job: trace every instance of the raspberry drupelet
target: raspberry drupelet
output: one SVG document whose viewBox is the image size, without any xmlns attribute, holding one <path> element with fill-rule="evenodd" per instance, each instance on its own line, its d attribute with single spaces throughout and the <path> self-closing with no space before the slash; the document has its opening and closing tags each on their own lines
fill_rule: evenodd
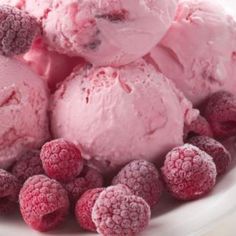
<svg viewBox="0 0 236 236">
<path fill-rule="evenodd" d="M 150 207 L 154 207 L 159 201 L 161 196 L 162 190 L 162 184 L 158 171 L 154 165 L 154 164 L 144 160 L 135 160 L 125 166 L 114 178 L 112 182 L 113 185 L 118 184 L 123 184 L 128 186 L 132 192 L 134 194 L 138 196 L 143 198 L 150 206 Z"/>
<path fill-rule="evenodd" d="M 131 191 L 124 190 L 124 187 L 120 187 L 123 185 L 116 185 L 107 188 L 101 192 L 96 201 L 93 207 L 92 212 L 92 219 L 96 227 L 99 234 L 106 236 L 131 236 L 136 235 L 142 231 L 146 228 L 149 222 L 151 213 L 149 206 L 144 199 L 135 195 L 132 195 Z"/>
<path fill-rule="evenodd" d="M 13 211 L 17 204 L 19 191 L 21 186 L 17 178 L 8 172 L 2 169 L 0 169 L 0 214 L 4 215 L 5 214 L 11 213 Z"/>
<path fill-rule="evenodd" d="M 14 7 L 6 5 L 1 5 L 0 8 L 0 54 L 7 56 L 12 56 L 22 54 L 28 51 L 30 48 L 34 38 L 39 30 L 39 26 L 36 19 L 25 12 Z"/>
<path fill-rule="evenodd" d="M 67 141 L 63 139 L 55 139 L 43 145 L 40 155 L 45 173 L 50 177 L 62 182 L 68 182 L 72 180 L 78 176 L 81 172 L 83 168 L 84 164 L 80 151 L 74 144 Z"/>
<path fill-rule="evenodd" d="M 43 175 L 36 175 L 29 178 L 24 184 L 20 192 L 19 198 L 20 208 L 21 213 L 23 218 L 27 225 L 28 225 L 34 229 L 42 232 L 52 230 L 62 222 L 68 213 L 69 209 L 69 201 L 67 193 L 60 183 Z"/>
<path fill-rule="evenodd" d="M 22 158 L 17 161 L 13 166 L 11 170 L 12 174 L 17 177 L 21 184 L 22 183 L 23 184 L 28 178 L 34 175 L 43 174 L 44 174 L 44 169 L 43 171 L 42 163 L 39 156 L 39 151 L 38 151 L 34 150 L 36 151 L 31 151 L 22 156 Z"/>
<path fill-rule="evenodd" d="M 210 155 L 213 159 L 214 162 L 216 166 L 218 176 L 220 174 L 221 174 L 225 173 L 231 161 L 231 155 L 229 152 L 222 144 L 215 140 L 209 137 L 203 136 L 196 136 L 198 137 L 193 137 L 187 141 L 189 143 L 195 146 L 196 146 L 203 151 L 204 151 Z"/>
<path fill-rule="evenodd" d="M 92 209 L 97 199 L 100 194 L 104 189 L 105 188 L 93 188 L 95 189 L 91 189 L 85 192 L 77 202 L 75 208 L 75 213 L 76 219 L 79 224 L 83 229 L 96 232 L 96 227 L 92 220 Z"/>
<path fill-rule="evenodd" d="M 236 135 L 236 96 L 226 91 L 219 91 L 212 95 L 207 102 L 204 110 L 204 114 L 206 118 L 209 122 L 212 128 L 215 137 L 220 138 L 227 138 Z"/>
<path fill-rule="evenodd" d="M 162 171 L 164 181 L 169 192 L 176 198 L 182 200 L 191 200 L 196 199 L 201 197 L 210 191 L 215 186 L 217 172 L 216 171 L 216 167 L 211 156 L 210 156 L 205 152 L 194 146 L 189 144 L 185 144 L 185 145 L 175 148 L 167 154 Z"/>
</svg>

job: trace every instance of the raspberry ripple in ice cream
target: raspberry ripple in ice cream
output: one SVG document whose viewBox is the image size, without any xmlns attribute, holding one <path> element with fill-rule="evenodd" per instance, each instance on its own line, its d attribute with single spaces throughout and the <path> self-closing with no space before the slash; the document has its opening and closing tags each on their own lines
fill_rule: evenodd
<svg viewBox="0 0 236 236">
<path fill-rule="evenodd" d="M 181 0 L 178 6 L 177 13 L 171 27 L 160 43 L 151 51 L 151 55 L 158 66 L 159 70 L 170 79 L 175 82 L 176 85 L 195 106 L 200 103 L 211 94 L 220 90 L 225 90 L 236 93 L 236 22 L 231 15 L 226 12 L 221 4 L 215 0 Z"/>
<path fill-rule="evenodd" d="M 24 54 L 22 58 L 24 63 L 25 63 L 39 75 L 44 79 L 45 79 L 51 91 L 55 91 L 57 84 L 64 80 L 68 76 L 69 76 L 73 69 L 76 65 L 85 63 L 84 59 L 77 57 L 70 57 L 62 54 L 56 53 L 58 52 L 48 50 L 45 45 L 42 38 L 38 38 L 34 43 L 29 51 L 25 54 Z"/>
<path fill-rule="evenodd" d="M 116 169 L 132 160 L 139 159 L 143 159 L 151 161 L 157 161 L 170 149 L 183 143 L 183 127 L 185 119 L 196 116 L 196 111 L 192 109 L 191 103 L 182 101 L 185 99 L 176 93 L 172 84 L 161 74 L 155 70 L 153 66 L 148 64 L 141 59 L 133 63 L 119 68 L 106 67 L 96 68 L 86 68 L 75 70 L 61 85 L 54 95 L 51 108 L 51 125 L 53 134 L 55 138 L 64 138 L 78 145 L 82 151 L 82 155 L 85 159 L 89 160 L 89 164 L 95 166 L 105 172 L 109 172 Z"/>
<path fill-rule="evenodd" d="M 82 56 L 94 65 L 101 65 L 118 66 L 129 63 L 143 56 L 147 53 L 157 44 L 167 31 L 174 17 L 177 4 L 177 0 L 111 0 L 69 0 L 65 1 L 59 0 L 44 1 L 34 0 L 30 0 L 25 2 L 25 10 L 36 17 L 41 20 L 45 38 L 50 48 L 60 53 L 66 54 L 70 56 Z"/>
<path fill-rule="evenodd" d="M 48 96 L 46 87 L 42 79 L 23 64 L 13 59 L 1 56 L 0 57 L 0 168 L 8 168 L 16 159 L 20 158 L 23 153 L 34 148 L 38 148 L 49 138 L 47 113 L 48 105 Z"/>
</svg>

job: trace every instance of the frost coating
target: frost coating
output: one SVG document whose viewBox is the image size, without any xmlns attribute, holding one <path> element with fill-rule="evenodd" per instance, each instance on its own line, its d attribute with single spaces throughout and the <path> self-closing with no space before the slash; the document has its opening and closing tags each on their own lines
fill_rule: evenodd
<svg viewBox="0 0 236 236">
<path fill-rule="evenodd" d="M 211 138 L 204 136 L 196 136 L 198 137 L 194 137 L 188 140 L 188 144 L 189 143 L 195 146 L 196 146 L 203 151 L 204 151 L 210 155 L 213 159 L 214 162 L 216 166 L 218 176 L 220 174 L 221 174 L 225 173 L 231 161 L 231 155 L 229 151 L 219 142 Z"/>
<path fill-rule="evenodd" d="M 19 197 L 20 209 L 22 216 L 25 222 L 34 229 L 40 231 L 47 231 L 53 229 L 61 223 L 64 219 L 68 212 L 69 208 L 69 201 L 67 193 L 65 189 L 55 180 L 50 179 L 43 175 L 36 175 L 29 178 L 25 183 L 22 189 L 21 189 Z"/>
<path fill-rule="evenodd" d="M 44 174 L 44 169 L 43 171 L 42 163 L 39 156 L 39 151 L 31 151 L 27 153 L 24 156 L 14 164 L 11 171 L 13 175 L 17 177 L 19 181 L 23 184 L 28 178 L 34 175 L 43 174 Z"/>
<path fill-rule="evenodd" d="M 83 193 L 90 189 L 102 187 L 104 182 L 103 177 L 101 174 L 101 173 L 94 169 L 89 167 L 85 167 L 85 168 L 79 176 L 75 179 L 69 182 L 64 185 L 65 188 L 68 192 L 70 200 L 74 203 L 80 198 Z"/>
<path fill-rule="evenodd" d="M 22 54 L 28 51 L 36 34 L 39 29 L 38 23 L 34 17 L 32 17 L 25 12 L 13 7 L 6 5 L 1 5 L 0 8 L 0 53 L 5 56 L 10 56 Z"/>
<path fill-rule="evenodd" d="M 18 198 L 18 194 L 20 190 L 20 184 L 16 177 L 4 170 L 0 169 L 0 215 L 9 213 L 15 209 Z"/>
<path fill-rule="evenodd" d="M 95 224 L 97 228 L 97 232 L 102 235 L 107 236 L 111 235 L 116 236 L 131 236 L 135 235 L 139 233 L 148 225 L 150 218 L 150 208 L 146 202 L 141 198 L 123 190 L 124 187 L 120 188 L 121 185 L 117 185 L 115 186 L 109 187 L 102 192 L 100 194 L 92 210 L 92 219 Z"/>
<path fill-rule="evenodd" d="M 199 116 L 188 125 L 189 124 L 185 124 L 184 129 L 184 139 L 190 138 L 192 136 L 199 135 L 203 135 L 211 137 L 213 137 L 213 134 L 210 125 L 206 119 L 203 116 L 199 115 Z"/>
<path fill-rule="evenodd" d="M 66 182 L 70 181 L 80 174 L 83 168 L 83 160 L 81 156 L 81 154 L 78 148 L 73 144 L 63 139 L 57 139 L 51 141 L 44 144 L 41 150 L 40 157 L 42 161 L 43 165 L 43 167 L 47 175 L 59 181 Z"/>
<path fill-rule="evenodd" d="M 216 167 L 211 157 L 206 153 L 202 151 L 198 148 L 190 144 L 186 144 L 182 146 L 175 148 L 167 154 L 164 164 L 162 168 L 162 172 L 164 180 L 169 191 L 175 198 L 183 200 L 192 200 L 200 197 L 207 193 L 214 187 L 216 179 Z"/>
<path fill-rule="evenodd" d="M 114 185 L 117 184 L 123 184 L 128 186 L 132 192 L 134 194 L 138 196 L 143 198 L 150 206 L 151 207 L 155 206 L 159 201 L 161 196 L 162 190 L 162 185 L 158 171 L 155 166 L 151 163 L 144 160 L 136 160 L 126 165 L 114 178 L 112 182 Z"/>
<path fill-rule="evenodd" d="M 234 136 L 236 135 L 236 125 L 235 127 L 236 119 L 236 98 L 232 93 L 225 91 L 220 91 L 215 93 L 209 98 L 209 99 L 206 105 L 205 111 L 204 114 L 207 119 L 209 122 L 212 128 L 214 135 L 219 138 L 225 138 L 229 137 Z"/>
<path fill-rule="evenodd" d="M 104 189 L 105 188 L 94 188 L 96 189 L 92 189 L 85 192 L 78 201 L 75 208 L 75 213 L 77 221 L 82 228 L 88 230 L 96 232 L 96 227 L 92 220 L 92 209 L 96 201 L 100 194 Z"/>
</svg>

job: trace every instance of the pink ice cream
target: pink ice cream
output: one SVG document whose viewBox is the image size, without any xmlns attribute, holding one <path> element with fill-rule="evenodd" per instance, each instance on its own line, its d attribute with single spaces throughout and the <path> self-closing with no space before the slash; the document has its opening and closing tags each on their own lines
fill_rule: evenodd
<svg viewBox="0 0 236 236">
<path fill-rule="evenodd" d="M 106 0 L 69 0 L 65 1 L 59 0 L 44 1 L 34 0 L 30 0 L 25 2 L 25 10 L 40 19 L 42 23 L 45 38 L 50 47 L 60 53 L 66 54 L 70 56 L 82 56 L 90 62 L 96 65 L 110 65 L 117 66 L 129 63 L 143 56 L 151 50 L 164 35 L 171 24 L 176 11 L 177 0 L 117 0 L 110 1 Z"/>
<path fill-rule="evenodd" d="M 77 144 L 81 148 L 84 158 L 89 160 L 89 163 L 99 168 L 104 172 L 108 172 L 114 170 L 128 162 L 139 158 L 151 161 L 157 161 L 170 149 L 183 143 L 183 126 L 186 119 L 190 120 L 196 117 L 197 112 L 193 110 L 190 103 L 185 101 L 181 93 L 176 94 L 172 84 L 161 74 L 143 60 L 140 60 L 118 69 L 109 67 L 79 69 L 75 71 L 71 75 L 61 86 L 53 97 L 53 102 L 51 110 L 51 125 L 53 134 L 55 138 L 62 137 Z"/>
<path fill-rule="evenodd" d="M 186 96 L 186 97 L 196 105 L 200 103 L 211 94 L 219 90 L 225 90 L 236 93 L 236 22 L 223 8 L 216 0 L 182 0 L 179 5 L 175 19 L 170 29 L 163 39 L 151 53 L 152 57 L 158 66 L 159 70 L 176 84 L 176 85 Z"/>
<path fill-rule="evenodd" d="M 17 61 L 16 60 L 0 56 L 0 168 L 8 168 L 16 159 L 20 158 L 22 154 L 30 149 L 38 148 L 49 138 L 47 114 L 48 99 L 47 90 L 44 83 L 40 78 L 24 65 Z"/>
<path fill-rule="evenodd" d="M 58 83 L 62 81 L 68 76 L 69 76 L 75 66 L 82 63 L 85 63 L 83 59 L 81 58 L 70 57 L 53 51 L 49 51 L 45 46 L 41 39 L 38 39 L 33 45 L 30 51 L 23 55 L 23 61 L 28 64 L 30 68 L 31 68 L 39 75 L 46 80 L 51 91 L 54 91 Z"/>
</svg>

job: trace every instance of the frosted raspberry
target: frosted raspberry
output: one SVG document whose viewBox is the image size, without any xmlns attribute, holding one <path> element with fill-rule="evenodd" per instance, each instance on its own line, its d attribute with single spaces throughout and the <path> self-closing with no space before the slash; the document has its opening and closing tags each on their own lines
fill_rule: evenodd
<svg viewBox="0 0 236 236">
<path fill-rule="evenodd" d="M 71 202 L 74 203 L 78 200 L 83 193 L 90 189 L 102 187 L 104 182 L 103 177 L 98 171 L 94 169 L 89 167 L 85 167 L 80 176 L 70 182 L 69 182 L 64 185 L 65 189 L 68 191 Z"/>
<path fill-rule="evenodd" d="M 6 56 L 10 56 L 22 54 L 28 51 L 36 34 L 39 29 L 38 23 L 35 18 L 29 15 L 25 12 L 14 7 L 6 5 L 1 5 L 0 8 L 0 53 Z"/>
<path fill-rule="evenodd" d="M 39 151 L 31 151 L 29 152 L 28 152 L 19 159 L 13 166 L 11 171 L 13 175 L 15 175 L 22 184 L 30 177 L 34 175 L 43 174 L 44 174 L 44 169 L 43 171 L 42 163 L 39 156 Z"/>
<path fill-rule="evenodd" d="M 18 194 L 20 190 L 20 184 L 15 176 L 4 170 L 0 169 L 0 214 L 6 214 L 12 212 L 16 206 L 16 204 L 18 200 Z"/>
<path fill-rule="evenodd" d="M 234 136 L 236 135 L 236 97 L 232 94 L 223 90 L 212 95 L 209 99 L 206 104 L 205 110 L 205 114 L 204 112 L 206 118 L 209 122 L 212 128 L 214 135 L 219 138 L 225 138 L 229 137 Z"/>
<path fill-rule="evenodd" d="M 121 190 L 119 185 L 109 187 L 100 193 L 100 194 L 96 201 L 92 210 L 92 219 L 97 229 L 97 232 L 102 235 L 109 236 L 132 236 L 137 234 L 141 232 L 148 225 L 150 218 L 150 208 L 146 201 L 140 197 L 131 194 Z"/>
<path fill-rule="evenodd" d="M 53 229 L 61 223 L 64 219 L 68 212 L 69 208 L 69 201 L 68 196 L 66 190 L 62 187 L 60 183 L 43 175 L 36 175 L 29 178 L 24 184 L 20 192 L 19 199 L 21 213 L 25 222 L 31 227 L 36 230 L 41 231 L 47 231 Z"/>
<path fill-rule="evenodd" d="M 104 189 L 105 188 L 94 188 L 96 189 L 91 189 L 85 192 L 77 202 L 76 205 L 75 210 L 75 214 L 77 221 L 83 229 L 91 231 L 96 231 L 96 227 L 93 222 L 92 219 L 92 209 L 97 199 L 100 194 Z"/>
<path fill-rule="evenodd" d="M 83 164 L 84 162 L 81 156 L 80 150 L 73 144 L 63 139 L 58 139 L 50 141 L 45 144 L 44 144 L 41 150 L 40 157 L 42 161 L 43 167 L 45 171 L 48 176 L 62 182 L 68 182 L 72 180 L 78 176 L 81 172 L 83 168 Z"/>
<path fill-rule="evenodd" d="M 134 194 L 140 197 L 141 197 L 152 207 L 154 206 L 159 202 L 162 191 L 162 185 L 158 171 L 155 166 L 151 163 L 144 160 L 137 160 L 133 161 L 127 165 L 119 172 L 117 176 L 115 176 L 112 182 L 113 185 L 118 184 L 123 184 L 128 186 L 132 192 Z"/>
<path fill-rule="evenodd" d="M 188 140 L 188 144 L 189 143 L 195 146 L 196 146 L 203 151 L 204 151 L 210 155 L 213 159 L 214 162 L 216 166 L 217 173 L 218 175 L 221 174 L 225 173 L 231 161 L 231 155 L 229 152 L 222 144 L 215 140 L 211 138 L 204 136 L 196 136 L 198 137 L 194 137 Z"/>
<path fill-rule="evenodd" d="M 190 138 L 197 135 L 202 135 L 206 136 L 213 137 L 213 133 L 210 126 L 208 122 L 203 116 L 199 115 L 196 120 L 192 121 L 193 122 L 189 125 L 185 124 L 184 131 L 184 139 Z"/>
<path fill-rule="evenodd" d="M 162 170 L 163 178 L 169 191 L 175 198 L 183 200 L 189 200 L 196 199 L 202 196 L 210 191 L 214 187 L 216 179 L 216 167 L 211 156 L 206 153 L 195 146 L 188 144 L 183 145 L 183 146 L 175 148 L 167 154 Z"/>
</svg>

